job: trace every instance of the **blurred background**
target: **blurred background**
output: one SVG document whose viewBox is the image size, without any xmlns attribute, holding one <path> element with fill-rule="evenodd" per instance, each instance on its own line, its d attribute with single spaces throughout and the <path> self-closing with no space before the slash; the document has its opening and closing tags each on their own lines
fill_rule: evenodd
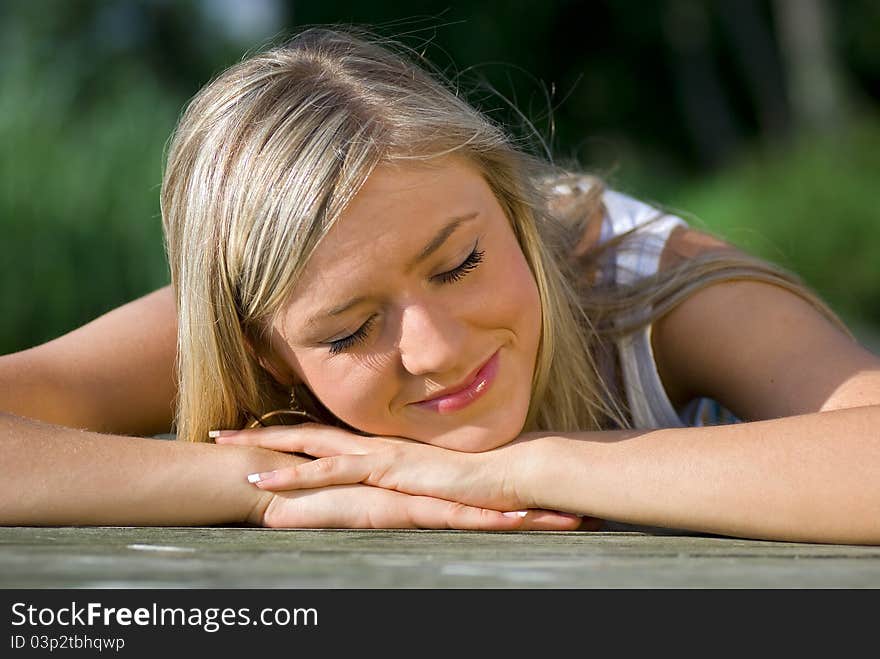
<svg viewBox="0 0 880 659">
<path fill-rule="evenodd" d="M 880 0 L 615 0 L 410 3 L 344 0 L 7 0 L 0 5 L 0 231 L 3 249 L 0 258 L 0 354 L 26 348 L 70 330 L 110 309 L 168 283 L 158 203 L 165 144 L 186 101 L 213 76 L 251 51 L 316 22 L 368 24 L 417 48 L 466 90 L 474 103 L 561 163 L 574 162 L 606 178 L 611 186 L 682 212 L 691 222 L 800 274 L 878 353 L 880 325 L 880 73 Z"/>
</svg>

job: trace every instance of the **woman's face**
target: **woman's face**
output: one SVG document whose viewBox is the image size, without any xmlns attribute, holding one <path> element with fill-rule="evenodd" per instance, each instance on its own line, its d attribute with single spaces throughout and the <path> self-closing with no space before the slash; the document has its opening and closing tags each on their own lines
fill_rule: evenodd
<svg viewBox="0 0 880 659">
<path fill-rule="evenodd" d="M 464 161 L 450 159 L 429 165 L 384 165 L 377 168 L 309 261 L 289 303 L 273 326 L 273 348 L 279 380 L 303 382 L 331 412 L 344 422 L 368 434 L 405 437 L 448 448 L 471 452 L 488 450 L 507 443 L 521 432 L 528 410 L 541 327 L 541 309 L 536 283 L 502 208 L 478 171 Z"/>
</svg>

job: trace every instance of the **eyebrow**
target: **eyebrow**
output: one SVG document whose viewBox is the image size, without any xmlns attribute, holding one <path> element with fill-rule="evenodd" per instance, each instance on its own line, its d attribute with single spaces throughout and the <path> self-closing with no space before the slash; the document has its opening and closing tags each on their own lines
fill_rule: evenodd
<svg viewBox="0 0 880 659">
<path fill-rule="evenodd" d="M 465 215 L 454 217 L 436 233 L 415 258 L 410 261 L 405 267 L 405 272 L 409 273 L 418 265 L 423 262 L 438 250 L 455 231 L 464 223 L 474 219 L 479 215 L 476 211 Z M 368 296 L 362 295 L 318 313 L 313 316 L 306 322 L 306 326 L 314 326 L 326 318 L 337 316 L 366 300 Z"/>
<path fill-rule="evenodd" d="M 413 260 L 408 263 L 404 271 L 408 273 L 438 250 L 462 223 L 469 221 L 477 217 L 478 213 L 474 212 L 463 216 L 452 218 L 450 222 L 438 231 L 434 237 Z"/>
</svg>

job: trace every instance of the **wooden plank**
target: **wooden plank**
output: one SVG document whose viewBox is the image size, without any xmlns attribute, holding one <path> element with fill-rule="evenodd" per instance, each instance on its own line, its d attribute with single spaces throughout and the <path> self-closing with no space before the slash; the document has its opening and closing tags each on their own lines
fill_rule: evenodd
<svg viewBox="0 0 880 659">
<path fill-rule="evenodd" d="M 659 535 L 631 532 L 589 533 L 526 532 L 522 533 L 493 533 L 416 530 L 300 530 L 227 527 L 0 527 L 0 587 L 7 588 L 458 588 L 476 587 L 517 588 L 742 588 L 880 588 L 880 548 L 755 541 L 709 536 Z"/>
</svg>

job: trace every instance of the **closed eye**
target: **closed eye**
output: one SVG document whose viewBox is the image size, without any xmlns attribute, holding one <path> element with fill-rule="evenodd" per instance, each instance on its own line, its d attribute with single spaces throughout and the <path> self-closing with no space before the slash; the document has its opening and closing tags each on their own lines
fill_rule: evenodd
<svg viewBox="0 0 880 659">
<path fill-rule="evenodd" d="M 484 251 L 479 249 L 479 243 L 477 243 L 472 251 L 460 265 L 453 269 L 435 276 L 434 278 L 442 283 L 451 283 L 460 280 L 470 272 L 478 267 L 483 260 L 484 255 Z"/>
<path fill-rule="evenodd" d="M 375 314 L 367 319 L 356 331 L 347 337 L 329 342 L 330 349 L 330 353 L 334 355 L 344 351 L 365 340 L 368 335 L 376 316 Z"/>
</svg>

